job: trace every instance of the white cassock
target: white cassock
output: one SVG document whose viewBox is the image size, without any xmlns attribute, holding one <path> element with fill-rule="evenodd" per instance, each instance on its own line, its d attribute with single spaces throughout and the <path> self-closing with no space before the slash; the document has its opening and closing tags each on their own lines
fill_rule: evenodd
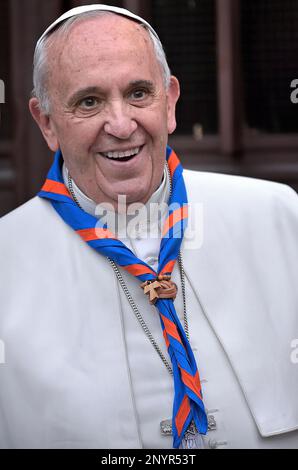
<svg viewBox="0 0 298 470">
<path fill-rule="evenodd" d="M 0 340 L 6 355 L 0 366 L 0 448 L 172 448 L 172 438 L 160 435 L 160 422 L 172 416 L 173 385 L 172 379 L 135 317 L 108 261 L 88 246 L 65 224 L 49 202 L 36 197 L 0 220 Z M 197 214 L 188 227 L 182 251 L 186 277 L 186 296 L 190 338 L 200 373 L 205 404 L 214 427 L 204 439 L 206 448 L 298 448 L 298 366 L 293 345 L 298 335 L 298 199 L 294 191 L 283 185 L 244 178 L 184 171 L 191 211 Z M 145 297 L 136 279 L 123 272 L 123 276 L 137 305 L 161 349 L 167 354 L 157 313 Z M 142 240 L 147 221 L 142 219 L 138 239 L 121 238 L 144 260 L 156 268 L 159 240 Z M 165 178 L 163 183 L 150 202 L 167 201 L 168 190 Z M 81 205 L 90 212 L 94 210 L 92 203 L 76 189 Z M 183 307 L 180 288 L 175 304 L 179 317 L 183 320 Z M 172 279 L 181 287 L 179 271 L 176 265 Z"/>
</svg>

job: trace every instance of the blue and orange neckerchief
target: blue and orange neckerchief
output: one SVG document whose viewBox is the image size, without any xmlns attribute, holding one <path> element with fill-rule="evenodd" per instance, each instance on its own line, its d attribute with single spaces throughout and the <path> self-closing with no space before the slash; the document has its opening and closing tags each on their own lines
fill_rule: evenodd
<svg viewBox="0 0 298 470">
<path fill-rule="evenodd" d="M 100 254 L 113 260 L 117 265 L 131 274 L 142 282 L 158 280 L 158 276 L 170 277 L 174 268 L 179 252 L 187 222 L 187 195 L 183 177 L 183 169 L 176 153 L 168 146 L 166 156 L 172 183 L 172 190 L 169 202 L 169 213 L 164 226 L 163 237 L 161 241 L 157 272 L 139 258 L 123 243 L 114 236 L 112 232 L 95 217 L 87 213 L 78 206 L 64 184 L 62 173 L 63 156 L 59 150 L 56 154 L 53 165 L 49 171 L 46 181 L 38 195 L 50 201 L 55 209 L 62 218 L 86 243 Z M 199 375 L 195 359 L 189 343 L 176 312 L 173 300 L 158 298 L 155 304 L 159 313 L 162 330 L 172 364 L 174 383 L 174 393 L 172 427 L 173 435 L 173 448 L 179 448 L 184 435 L 192 422 L 194 422 L 199 433 L 206 434 L 208 425 L 207 418 L 202 399 L 202 393 Z M 171 211 L 171 206 L 176 208 Z"/>
</svg>

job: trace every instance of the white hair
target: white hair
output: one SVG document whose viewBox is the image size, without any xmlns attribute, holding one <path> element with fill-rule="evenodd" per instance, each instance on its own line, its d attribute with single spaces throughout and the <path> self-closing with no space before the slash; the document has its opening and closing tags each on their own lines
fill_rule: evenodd
<svg viewBox="0 0 298 470">
<path fill-rule="evenodd" d="M 34 87 L 32 95 L 38 99 L 40 110 L 45 114 L 50 114 L 50 98 L 48 94 L 48 89 L 47 77 L 49 73 L 47 59 L 47 53 L 49 48 L 57 38 L 58 35 L 65 35 L 70 32 L 72 25 L 87 18 L 108 15 L 115 15 L 115 13 L 108 11 L 93 11 L 82 13 L 81 15 L 70 18 L 61 24 L 53 31 L 52 31 L 39 42 L 35 50 L 33 66 L 33 79 Z M 163 77 L 164 85 L 167 90 L 169 86 L 171 74 L 163 47 L 158 37 L 154 35 L 146 25 L 139 23 L 149 34 L 152 42 L 157 60 L 161 66 Z"/>
</svg>

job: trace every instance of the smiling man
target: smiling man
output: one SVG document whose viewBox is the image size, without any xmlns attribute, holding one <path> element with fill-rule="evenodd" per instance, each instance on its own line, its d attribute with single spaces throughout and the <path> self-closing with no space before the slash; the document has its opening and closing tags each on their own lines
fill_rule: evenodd
<svg viewBox="0 0 298 470">
<path fill-rule="evenodd" d="M 47 82 L 47 93 L 50 98 L 50 114 L 45 116 L 39 108 L 39 98 L 32 98 L 30 105 L 31 112 L 38 123 L 51 150 L 56 151 L 60 148 L 66 165 L 73 178 L 84 193 L 97 203 L 110 202 L 116 205 L 119 194 L 126 194 L 128 202 L 147 202 L 150 197 L 160 184 L 164 168 L 165 152 L 168 134 L 175 130 L 175 105 L 179 95 L 179 85 L 176 77 L 171 77 L 165 87 L 162 65 L 157 61 L 153 43 L 144 27 L 122 16 L 109 13 L 102 14 L 101 18 L 92 16 L 80 21 L 68 30 L 67 34 L 58 31 L 55 38 L 47 48 L 47 67 L 49 71 Z"/>
<path fill-rule="evenodd" d="M 179 95 L 179 81 L 171 75 L 157 34 L 147 22 L 126 10 L 104 5 L 77 7 L 66 13 L 48 28 L 37 43 L 34 61 L 34 92 L 28 106 L 49 147 L 55 154 L 53 164 L 39 195 L 0 220 L 0 296 L 0 336 L 5 348 L 5 362 L 0 369 L 0 447 L 7 448 L 246 448 L 298 448 L 298 367 L 291 359 L 293 338 L 297 337 L 298 328 L 296 279 L 298 274 L 298 200 L 294 191 L 283 185 L 239 177 L 184 171 L 175 152 L 167 146 L 168 137 L 175 129 L 175 108 Z M 117 224 L 109 224 L 107 215 L 117 214 Z M 204 208 L 203 225 L 197 211 Z"/>
</svg>

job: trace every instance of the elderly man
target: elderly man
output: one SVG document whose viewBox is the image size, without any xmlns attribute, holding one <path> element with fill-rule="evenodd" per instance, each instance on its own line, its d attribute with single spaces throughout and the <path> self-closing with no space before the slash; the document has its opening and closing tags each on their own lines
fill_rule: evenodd
<svg viewBox="0 0 298 470">
<path fill-rule="evenodd" d="M 298 336 L 298 296 L 295 282 L 298 274 L 298 202 L 296 194 L 286 186 L 243 178 L 183 171 L 178 157 L 167 145 L 168 134 L 175 130 L 175 106 L 179 96 L 179 82 L 170 73 L 157 35 L 148 23 L 128 11 L 102 5 L 92 5 L 71 10 L 49 27 L 37 44 L 34 67 L 34 96 L 30 101 L 30 110 L 51 150 L 56 153 L 53 165 L 39 195 L 1 220 L 1 297 L 0 336 L 5 346 L 5 364 L 0 365 L 0 446 L 4 448 L 257 448 L 298 448 L 298 366 L 291 358 L 293 340 Z"/>
</svg>

